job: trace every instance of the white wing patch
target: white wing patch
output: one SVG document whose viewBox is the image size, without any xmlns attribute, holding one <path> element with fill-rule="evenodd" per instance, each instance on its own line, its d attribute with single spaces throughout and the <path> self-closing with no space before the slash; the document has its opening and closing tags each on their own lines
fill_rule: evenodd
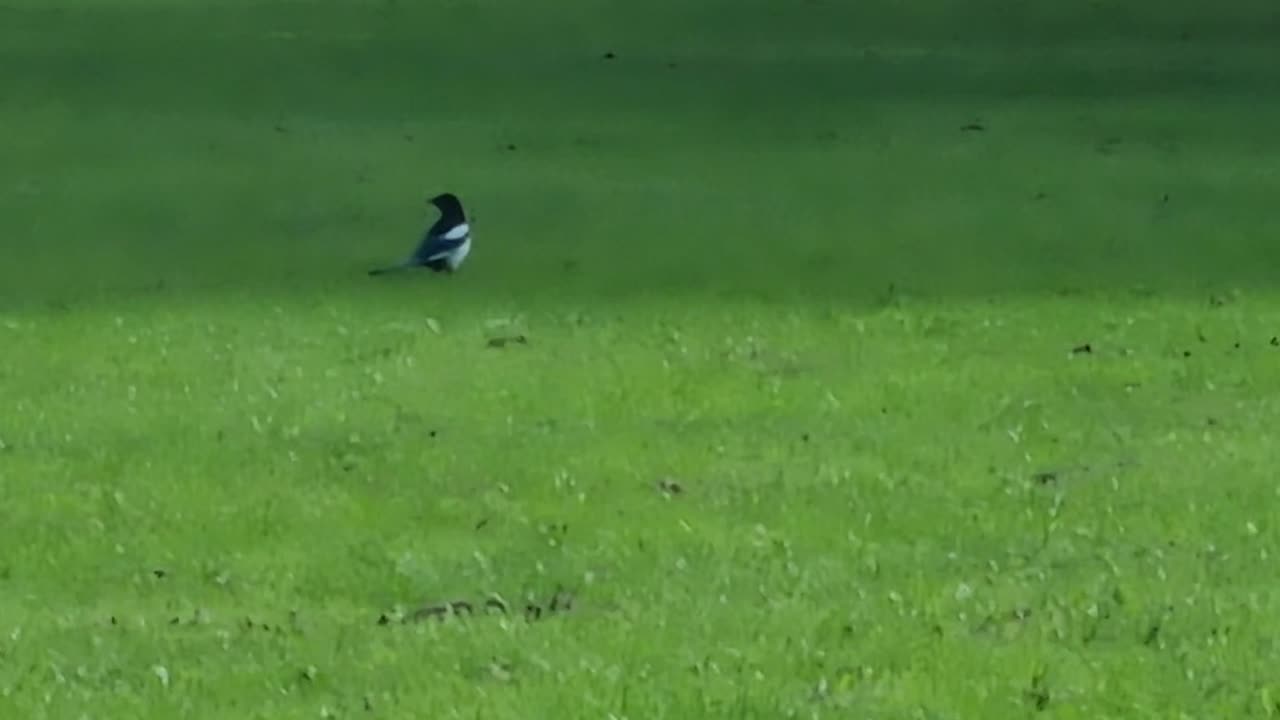
<svg viewBox="0 0 1280 720">
<path fill-rule="evenodd" d="M 464 222 L 451 228 L 448 232 L 444 233 L 440 238 L 447 240 L 457 240 L 469 235 L 469 224 Z"/>
<path fill-rule="evenodd" d="M 453 227 L 438 237 L 439 241 L 452 241 L 463 240 L 458 246 L 448 249 L 444 249 L 431 254 L 426 261 L 434 261 L 446 258 L 452 268 L 458 266 L 470 251 L 469 225 L 465 222 Z"/>
<path fill-rule="evenodd" d="M 458 246 L 452 249 L 438 252 L 426 259 L 429 261 L 434 261 L 444 259 L 451 269 L 455 269 L 460 266 L 469 254 L 471 247 L 471 241 L 469 237 Z"/>
</svg>

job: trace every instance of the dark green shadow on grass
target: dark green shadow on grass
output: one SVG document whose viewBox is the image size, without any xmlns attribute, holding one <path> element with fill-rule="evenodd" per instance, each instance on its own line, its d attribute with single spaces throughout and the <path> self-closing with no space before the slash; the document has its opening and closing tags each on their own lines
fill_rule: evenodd
<svg viewBox="0 0 1280 720">
<path fill-rule="evenodd" d="M 362 271 L 406 251 L 427 221 L 421 197 L 446 187 L 462 194 L 476 214 L 477 250 L 465 273 L 449 280 L 449 291 L 508 298 L 555 294 L 594 302 L 645 294 L 820 298 L 875 303 L 889 287 L 941 298 L 1137 288 L 1166 293 L 1200 293 L 1220 287 L 1270 288 L 1280 259 L 1280 226 L 1272 209 L 1280 187 L 1273 160 L 1280 148 L 1280 21 L 1269 2 L 1175 3 L 928 2 L 924 3 L 775 2 L 630 4 L 580 0 L 549 9 L 513 3 L 157 3 L 9 4 L 0 9 L 5 167 L 0 173 L 0 304 L 18 307 L 146 295 L 359 292 L 370 285 Z"/>
</svg>

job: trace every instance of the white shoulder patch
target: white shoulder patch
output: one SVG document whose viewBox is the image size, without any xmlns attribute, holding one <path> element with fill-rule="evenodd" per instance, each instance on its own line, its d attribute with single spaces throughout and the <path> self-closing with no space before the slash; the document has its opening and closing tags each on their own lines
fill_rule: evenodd
<svg viewBox="0 0 1280 720">
<path fill-rule="evenodd" d="M 453 227 L 441 236 L 443 239 L 450 240 L 457 240 L 466 237 L 469 233 L 469 223 L 462 223 Z"/>
</svg>

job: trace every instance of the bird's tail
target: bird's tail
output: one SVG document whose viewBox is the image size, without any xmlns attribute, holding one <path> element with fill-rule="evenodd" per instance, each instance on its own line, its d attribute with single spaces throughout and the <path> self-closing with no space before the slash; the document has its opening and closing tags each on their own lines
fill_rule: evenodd
<svg viewBox="0 0 1280 720">
<path fill-rule="evenodd" d="M 372 269 L 367 273 L 371 276 L 377 276 L 408 269 L 413 266 L 413 263 L 406 261 L 395 265 Z"/>
</svg>

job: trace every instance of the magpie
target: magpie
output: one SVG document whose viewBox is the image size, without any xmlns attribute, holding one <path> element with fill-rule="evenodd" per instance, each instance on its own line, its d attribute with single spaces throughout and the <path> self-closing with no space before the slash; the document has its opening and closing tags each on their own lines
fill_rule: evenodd
<svg viewBox="0 0 1280 720">
<path fill-rule="evenodd" d="M 451 273 L 459 268 L 470 252 L 471 246 L 470 228 L 459 199 L 453 194 L 447 192 L 431 198 L 428 202 L 439 210 L 441 215 L 429 229 L 417 248 L 411 256 L 402 262 L 392 266 L 372 270 L 368 273 L 373 276 L 418 267 L 425 267 L 437 272 L 445 271 Z"/>
</svg>

